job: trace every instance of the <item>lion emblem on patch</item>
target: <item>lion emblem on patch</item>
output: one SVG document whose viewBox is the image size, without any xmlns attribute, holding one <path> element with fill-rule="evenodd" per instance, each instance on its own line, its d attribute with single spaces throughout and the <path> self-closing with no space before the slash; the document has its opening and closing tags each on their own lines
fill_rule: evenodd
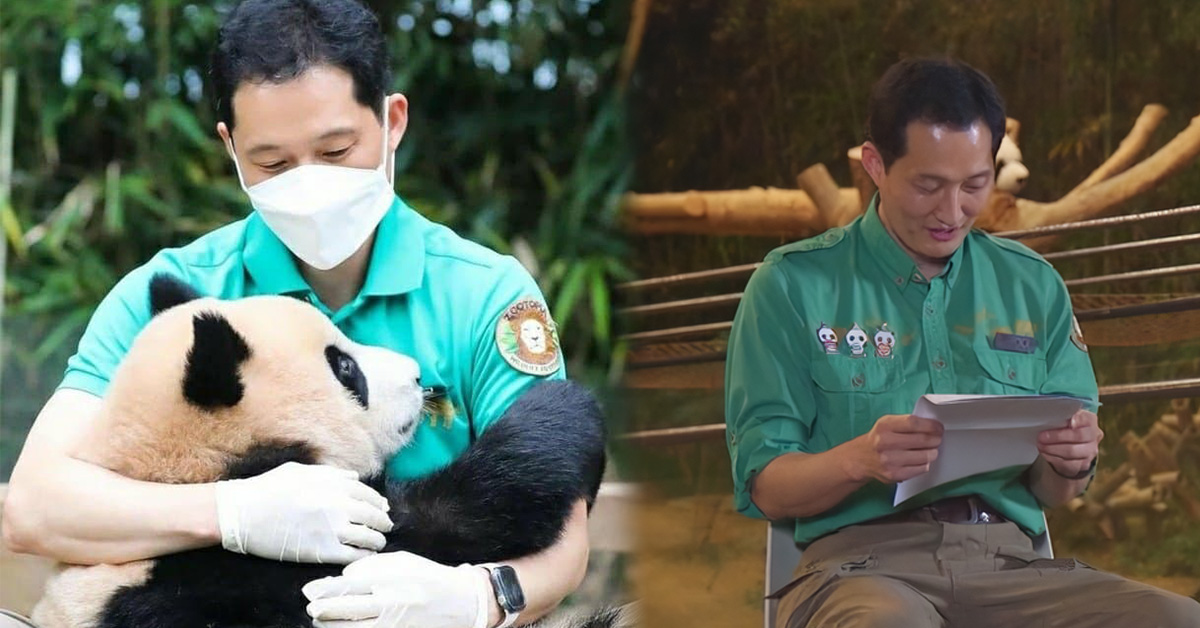
<svg viewBox="0 0 1200 628">
<path fill-rule="evenodd" d="M 544 303 L 535 298 L 523 298 L 510 305 L 501 316 L 496 329 L 496 339 L 497 347 L 504 359 L 514 368 L 526 374 L 545 376 L 557 372 L 561 362 L 557 329 Z"/>
</svg>

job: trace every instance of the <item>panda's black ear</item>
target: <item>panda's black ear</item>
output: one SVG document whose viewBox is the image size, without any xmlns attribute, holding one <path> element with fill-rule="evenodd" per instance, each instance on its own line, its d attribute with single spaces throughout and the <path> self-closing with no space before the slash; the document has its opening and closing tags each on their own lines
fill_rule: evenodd
<svg viewBox="0 0 1200 628">
<path fill-rule="evenodd" d="M 240 375 L 240 365 L 250 357 L 251 351 L 244 338 L 236 331 L 225 317 L 215 312 L 200 312 L 193 317 L 194 340 L 188 353 L 183 383 L 184 397 L 191 403 L 208 410 L 238 405 L 244 394 L 244 387 Z"/>
<path fill-rule="evenodd" d="M 165 310 L 180 304 L 201 298 L 201 296 L 194 288 L 175 277 L 164 273 L 156 273 L 152 278 L 150 284 L 150 294 L 151 316 L 155 316 Z"/>
</svg>

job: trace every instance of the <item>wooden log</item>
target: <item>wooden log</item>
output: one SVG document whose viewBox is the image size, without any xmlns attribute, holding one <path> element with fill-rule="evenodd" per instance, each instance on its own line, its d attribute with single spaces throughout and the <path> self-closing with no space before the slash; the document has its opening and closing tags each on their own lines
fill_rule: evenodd
<svg viewBox="0 0 1200 628">
<path fill-rule="evenodd" d="M 847 154 L 853 187 L 858 190 L 860 198 L 860 213 L 863 213 L 877 190 L 873 180 L 862 165 L 862 145 L 848 149 Z"/>
<path fill-rule="evenodd" d="M 1180 399 L 1175 399 L 1171 400 L 1171 405 L 1176 429 L 1181 432 L 1192 425 L 1191 399 L 1185 398 Z"/>
<path fill-rule="evenodd" d="M 1085 497 L 1096 502 L 1101 503 L 1125 483 L 1130 480 L 1130 475 L 1132 471 L 1132 467 L 1129 462 L 1125 462 L 1111 472 L 1103 472 L 1099 473 Z"/>
<path fill-rule="evenodd" d="M 1125 446 L 1134 470 L 1134 476 L 1139 486 L 1147 486 L 1149 478 L 1156 470 L 1152 454 L 1148 450 L 1142 438 L 1130 431 L 1122 436 L 1121 443 Z"/>
<path fill-rule="evenodd" d="M 777 236 L 791 238 L 803 238 L 822 232 L 822 222 L 815 203 L 805 191 L 755 187 L 745 190 L 651 194 L 626 193 L 623 205 L 625 226 L 628 231 L 641 234 L 676 233 Z M 838 191 L 849 198 L 844 202 L 857 202 L 857 190 L 846 188 Z"/>
<path fill-rule="evenodd" d="M 1160 422 L 1156 422 L 1151 428 L 1145 439 L 1147 446 L 1158 458 L 1160 465 L 1166 465 L 1173 468 L 1177 466 L 1174 459 L 1181 440 L 1181 435 L 1170 427 Z"/>
<path fill-rule="evenodd" d="M 816 206 L 824 229 L 846 225 L 861 213 L 861 201 L 842 192 L 824 164 L 814 164 L 797 175 L 797 187 L 807 193 Z"/>
<path fill-rule="evenodd" d="M 1179 480 L 1180 472 L 1176 470 L 1157 473 L 1151 476 L 1150 480 L 1153 485 L 1164 487 L 1171 487 L 1177 484 Z"/>
<path fill-rule="evenodd" d="M 1156 129 L 1167 114 L 1167 109 L 1161 105 L 1149 104 L 1144 107 L 1130 131 L 1110 157 L 1069 193 L 1076 193 L 1093 186 L 1129 168 L 1135 161 L 1138 155 L 1144 150 Z"/>
<path fill-rule="evenodd" d="M 1060 224 L 1099 216 L 1114 210 L 1122 203 L 1148 190 L 1191 163 L 1200 152 L 1200 115 L 1190 121 L 1189 126 L 1151 156 L 1125 171 L 1096 184 L 1066 195 L 1058 201 L 1043 203 L 1017 198 L 1001 193 L 994 193 L 976 223 L 981 228 L 993 231 L 1013 229 L 1025 229 L 1055 224 Z"/>
<path fill-rule="evenodd" d="M 1128 489 L 1122 490 L 1115 493 L 1104 502 L 1105 507 L 1111 510 L 1132 510 L 1149 508 L 1158 498 L 1155 488 L 1151 487 Z"/>
</svg>

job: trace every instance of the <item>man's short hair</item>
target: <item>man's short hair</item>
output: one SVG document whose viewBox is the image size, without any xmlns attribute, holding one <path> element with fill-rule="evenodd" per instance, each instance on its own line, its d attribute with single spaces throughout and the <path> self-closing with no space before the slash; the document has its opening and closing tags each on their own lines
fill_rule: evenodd
<svg viewBox="0 0 1200 628">
<path fill-rule="evenodd" d="M 340 68 L 352 77 L 356 101 L 372 109 L 380 117 L 383 97 L 391 79 L 386 47 L 377 17 L 358 0 L 243 0 L 231 11 L 220 29 L 212 61 L 211 75 L 214 85 L 218 119 L 232 128 L 235 122 L 232 101 L 233 93 L 244 82 L 262 82 L 281 83 L 292 80 L 313 66 L 324 65 Z"/>
<path fill-rule="evenodd" d="M 901 61 L 891 66 L 872 88 L 869 101 L 867 131 L 868 139 L 878 148 L 886 168 L 907 153 L 906 128 L 913 121 L 945 125 L 963 131 L 981 119 L 991 131 L 993 160 L 1005 133 L 1005 109 L 1003 100 L 992 82 L 986 75 L 963 62 L 947 58 L 915 58 Z"/>
</svg>

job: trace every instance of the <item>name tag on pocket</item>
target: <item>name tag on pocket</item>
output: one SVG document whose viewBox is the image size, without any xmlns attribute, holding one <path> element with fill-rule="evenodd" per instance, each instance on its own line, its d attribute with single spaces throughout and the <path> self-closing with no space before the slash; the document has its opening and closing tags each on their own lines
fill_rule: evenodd
<svg viewBox="0 0 1200 628">
<path fill-rule="evenodd" d="M 1003 333 L 996 333 L 994 339 L 993 345 L 996 350 L 1008 351 L 1010 352 L 1030 354 L 1034 353 L 1037 347 L 1036 339 L 1032 337 Z"/>
</svg>

